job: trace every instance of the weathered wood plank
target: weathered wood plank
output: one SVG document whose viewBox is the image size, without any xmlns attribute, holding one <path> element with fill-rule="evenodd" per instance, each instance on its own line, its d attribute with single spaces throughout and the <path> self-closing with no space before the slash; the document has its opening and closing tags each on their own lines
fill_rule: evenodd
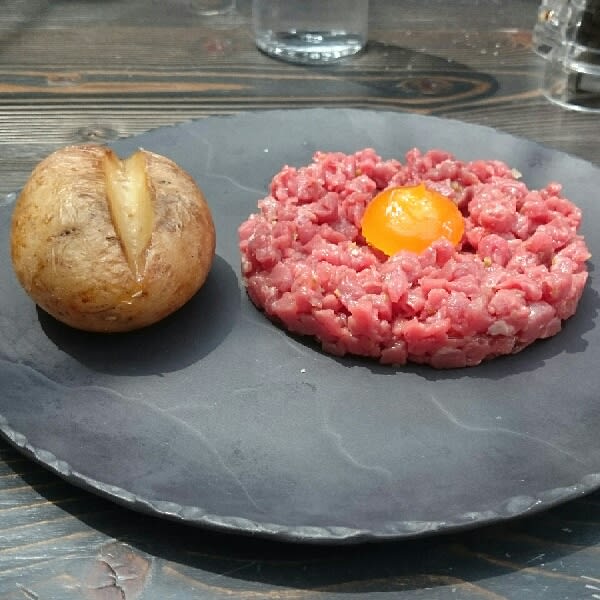
<svg viewBox="0 0 600 600">
<path fill-rule="evenodd" d="M 316 69 L 285 64 L 257 52 L 250 33 L 250 0 L 239 0 L 235 17 L 213 21 L 194 14 L 190 0 L 107 2 L 83 0 L 13 0 L 3 3 L 0 27 L 0 204 L 12 202 L 35 164 L 58 146 L 91 140 L 103 142 L 183 121 L 250 110 L 320 106 L 347 106 L 427 113 L 487 125 L 570 152 L 600 165 L 600 120 L 595 116 L 565 111 L 548 103 L 539 93 L 543 63 L 530 49 L 538 0 L 371 1 L 370 43 L 365 53 L 338 65 Z M 600 492 L 519 521 L 437 538 L 345 548 L 297 546 L 224 535 L 138 514 L 73 486 L 26 458 L 0 439 L 0 597 L 9 600 L 156 600 L 198 598 L 288 599 L 405 598 L 488 600 L 531 598 L 600 598 Z"/>
</svg>

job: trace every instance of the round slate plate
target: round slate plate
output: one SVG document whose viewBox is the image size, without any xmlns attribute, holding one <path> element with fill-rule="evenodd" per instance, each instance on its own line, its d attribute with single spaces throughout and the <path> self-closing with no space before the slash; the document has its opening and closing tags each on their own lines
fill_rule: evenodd
<svg viewBox="0 0 600 600">
<path fill-rule="evenodd" d="M 600 255 L 599 169 L 581 160 L 484 127 L 417 115 L 367 111 L 319 109 L 257 113 L 210 119 L 157 130 L 114 144 L 122 155 L 140 146 L 170 156 L 197 179 L 212 204 L 218 235 L 217 256 L 207 284 L 181 311 L 153 327 L 126 335 L 104 336 L 71 330 L 39 311 L 20 289 L 13 275 L 7 245 L 12 204 L 0 206 L 0 391 L 0 430 L 15 446 L 74 483 L 97 492 L 134 509 L 215 528 L 301 541 L 352 541 L 408 537 L 469 527 L 534 512 L 600 487 L 600 441 L 598 285 L 593 272 L 577 313 L 558 335 L 515 355 L 463 370 L 437 371 L 424 367 L 385 368 L 361 359 L 336 359 L 278 329 L 250 304 L 240 284 L 236 230 L 264 194 L 271 177 L 283 164 L 304 165 L 316 149 L 351 152 L 370 145 L 385 157 L 401 157 L 410 147 L 451 149 L 460 159 L 499 158 L 520 169 L 529 187 L 540 187 L 554 178 L 584 211 L 583 231 L 595 256 Z"/>
</svg>

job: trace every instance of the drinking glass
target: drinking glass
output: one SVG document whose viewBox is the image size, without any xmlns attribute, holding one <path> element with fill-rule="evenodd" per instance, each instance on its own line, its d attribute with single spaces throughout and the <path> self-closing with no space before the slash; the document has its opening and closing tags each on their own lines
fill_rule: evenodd
<svg viewBox="0 0 600 600">
<path fill-rule="evenodd" d="M 235 0 L 192 0 L 191 5 L 194 11 L 199 14 L 206 16 L 210 16 L 227 14 L 233 12 L 235 8 Z"/>
<path fill-rule="evenodd" d="M 533 39 L 534 50 L 546 59 L 543 81 L 543 92 L 548 99 L 564 107 L 576 110 L 595 111 L 600 109 L 600 0 L 544 0 L 540 5 L 538 13 L 538 22 L 534 28 Z"/>
<path fill-rule="evenodd" d="M 333 61 L 359 52 L 366 45 L 368 30 L 368 0 L 253 0 L 253 22 L 256 46 L 261 50 L 270 55 L 287 61 L 308 64 L 318 64 Z"/>
</svg>

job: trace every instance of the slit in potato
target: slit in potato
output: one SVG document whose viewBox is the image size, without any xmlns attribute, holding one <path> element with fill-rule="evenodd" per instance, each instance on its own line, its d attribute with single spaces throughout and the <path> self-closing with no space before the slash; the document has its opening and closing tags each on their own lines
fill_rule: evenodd
<svg viewBox="0 0 600 600">
<path fill-rule="evenodd" d="M 145 266 L 145 253 L 150 243 L 154 226 L 153 195 L 146 171 L 146 161 L 143 151 L 137 151 L 125 160 L 121 160 L 112 150 L 105 154 L 103 162 L 103 168 L 105 176 L 107 197 L 113 224 L 131 270 L 137 282 L 143 281 Z"/>
</svg>

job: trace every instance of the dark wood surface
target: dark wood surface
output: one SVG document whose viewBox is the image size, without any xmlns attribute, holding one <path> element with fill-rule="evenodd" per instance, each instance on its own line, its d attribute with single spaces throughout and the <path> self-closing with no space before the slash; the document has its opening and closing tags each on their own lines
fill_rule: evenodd
<svg viewBox="0 0 600 600">
<path fill-rule="evenodd" d="M 189 0 L 11 0 L 0 3 L 0 203 L 10 202 L 36 163 L 58 146 L 89 140 L 107 141 L 194 118 L 276 107 L 351 106 L 435 114 L 487 125 L 578 155 L 600 166 L 600 115 L 566 111 L 547 102 L 539 91 L 543 61 L 531 51 L 531 31 L 537 12 L 536 0 L 371 0 L 370 42 L 365 53 L 331 67 L 313 68 L 288 65 L 260 54 L 252 43 L 249 2 L 241 0 L 234 16 L 208 19 L 194 14 Z M 215 533 L 136 514 L 70 485 L 19 454 L 6 442 L 0 439 L 0 598 L 11 600 L 109 600 L 209 598 L 279 599 L 316 598 L 537 599 L 600 599 L 600 493 L 594 493 L 534 516 L 463 533 L 410 541 L 343 547 L 293 545 Z"/>
</svg>

